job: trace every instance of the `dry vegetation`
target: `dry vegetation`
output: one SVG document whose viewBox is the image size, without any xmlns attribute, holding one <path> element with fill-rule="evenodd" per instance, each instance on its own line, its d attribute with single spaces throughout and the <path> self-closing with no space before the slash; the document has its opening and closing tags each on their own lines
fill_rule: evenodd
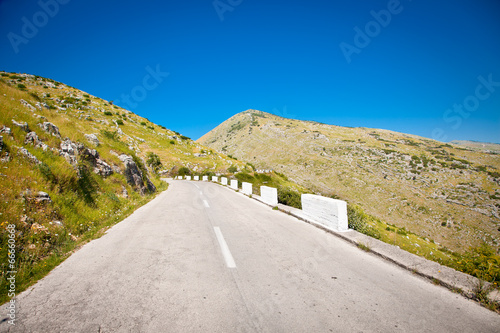
<svg viewBox="0 0 500 333">
<path fill-rule="evenodd" d="M 493 150 L 482 150 L 447 144 L 415 136 L 384 130 L 361 128 L 348 128 L 283 118 L 259 111 L 249 110 L 234 116 L 197 141 L 220 152 L 230 154 L 241 160 L 250 162 L 258 168 L 273 169 L 285 175 L 291 180 L 316 193 L 340 198 L 348 202 L 352 213 L 362 217 L 371 227 L 368 233 L 376 237 L 428 258 L 471 273 L 472 269 L 463 268 L 462 255 L 472 257 L 479 253 L 489 253 L 486 260 L 492 268 L 490 281 L 499 281 L 500 273 L 498 252 L 500 244 L 500 154 Z"/>
</svg>

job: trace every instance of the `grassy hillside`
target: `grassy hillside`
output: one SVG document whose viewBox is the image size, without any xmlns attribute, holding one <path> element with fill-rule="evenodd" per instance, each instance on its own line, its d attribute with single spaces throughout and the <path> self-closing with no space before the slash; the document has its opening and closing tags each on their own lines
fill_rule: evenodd
<svg viewBox="0 0 500 333">
<path fill-rule="evenodd" d="M 371 234 L 402 247 L 412 252 L 443 263 L 447 261 L 456 268 L 465 263 L 458 258 L 471 248 L 475 249 L 465 255 L 476 256 L 478 247 L 488 250 L 496 273 L 500 275 L 498 251 L 500 244 L 500 154 L 493 151 L 485 152 L 439 142 L 415 136 L 385 130 L 361 128 L 348 128 L 283 118 L 259 111 L 249 110 L 232 117 L 197 141 L 220 152 L 230 154 L 241 160 L 252 163 L 258 169 L 272 169 L 284 174 L 291 180 L 314 192 L 343 199 L 349 203 L 351 213 L 365 217 L 376 231 Z"/>
<path fill-rule="evenodd" d="M 0 261 L 2 268 L 0 283 L 0 304 L 7 300 L 8 287 L 9 256 L 15 258 L 16 282 L 16 294 L 21 291 L 48 272 L 70 254 L 73 250 L 87 241 L 101 235 L 110 226 L 122 219 L 166 188 L 166 183 L 159 181 L 159 175 L 174 175 L 183 168 L 192 172 L 226 172 L 228 168 L 242 169 L 242 163 L 211 150 L 181 135 L 101 99 L 55 81 L 31 75 L 0 72 L 0 222 L 2 227 L 0 233 Z M 142 175 L 133 183 L 123 160 L 123 155 L 128 155 Z M 14 250 L 8 248 L 10 230 L 16 242 Z"/>
</svg>

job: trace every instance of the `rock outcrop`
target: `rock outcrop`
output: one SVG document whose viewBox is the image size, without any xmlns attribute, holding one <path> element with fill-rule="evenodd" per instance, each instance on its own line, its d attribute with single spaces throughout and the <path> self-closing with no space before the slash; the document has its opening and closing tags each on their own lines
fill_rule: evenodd
<svg viewBox="0 0 500 333">
<path fill-rule="evenodd" d="M 85 134 L 85 138 L 96 147 L 99 146 L 100 143 L 98 137 L 94 134 Z"/>
<path fill-rule="evenodd" d="M 147 176 L 145 176 L 146 180 L 146 185 L 144 184 L 143 177 L 143 173 L 137 165 L 132 157 L 133 156 L 123 154 L 118 157 L 123 162 L 125 169 L 124 173 L 126 177 L 128 184 L 129 184 L 142 195 L 148 192 L 155 192 L 156 188 Z"/>
<path fill-rule="evenodd" d="M 22 130 L 26 132 L 30 132 L 30 130 L 28 124 L 25 122 L 18 122 L 13 119 L 12 118 L 12 123 L 22 129 Z"/>
<path fill-rule="evenodd" d="M 61 136 L 58 127 L 52 123 L 48 122 L 44 122 L 38 125 L 46 132 L 60 138 Z"/>
</svg>

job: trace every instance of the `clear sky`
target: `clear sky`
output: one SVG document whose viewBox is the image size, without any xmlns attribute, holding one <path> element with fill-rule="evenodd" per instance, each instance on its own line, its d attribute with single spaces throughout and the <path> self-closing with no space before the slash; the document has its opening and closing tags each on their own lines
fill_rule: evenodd
<svg viewBox="0 0 500 333">
<path fill-rule="evenodd" d="M 236 113 L 249 109 L 256 109 L 292 118 L 317 121 L 342 126 L 382 128 L 448 141 L 458 139 L 500 143 L 500 0 L 452 0 L 328 1 L 218 0 L 150 1 L 40 0 L 0 0 L 0 70 L 34 74 L 54 79 L 115 103 L 168 128 L 196 139 Z"/>
</svg>

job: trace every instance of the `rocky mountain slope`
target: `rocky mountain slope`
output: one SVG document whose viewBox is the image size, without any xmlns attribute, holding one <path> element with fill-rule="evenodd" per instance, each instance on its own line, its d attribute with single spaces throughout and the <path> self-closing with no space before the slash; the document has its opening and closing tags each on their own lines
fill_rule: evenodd
<svg viewBox="0 0 500 333">
<path fill-rule="evenodd" d="M 261 169 L 273 169 L 286 175 L 289 179 L 318 193 L 336 196 L 361 207 L 368 213 L 387 223 L 410 231 L 441 244 L 455 251 L 462 252 L 483 242 L 498 250 L 500 243 L 500 154 L 492 150 L 486 152 L 470 148 L 447 144 L 415 136 L 385 130 L 362 128 L 349 128 L 283 118 L 256 110 L 249 110 L 235 115 L 197 141 L 221 153 L 230 154 Z"/>
<path fill-rule="evenodd" d="M 98 236 L 109 226 L 115 223 L 152 198 L 155 192 L 166 188 L 166 184 L 158 179 L 160 175 L 175 175 L 180 168 L 184 167 L 199 173 L 208 172 L 221 173 L 232 167 L 236 169 L 244 168 L 243 164 L 222 154 L 216 153 L 186 137 L 101 99 L 53 80 L 31 75 L 0 72 L 0 221 L 2 227 L 0 233 L 0 261 L 2 268 L 0 283 L 0 303 L 5 300 L 8 284 L 6 278 L 9 256 L 15 256 L 16 282 L 17 293 L 45 274 L 67 256 L 69 252 L 87 240 Z M 9 234 L 7 226 L 15 237 L 15 252 L 9 250 L 8 244 Z"/>
</svg>

